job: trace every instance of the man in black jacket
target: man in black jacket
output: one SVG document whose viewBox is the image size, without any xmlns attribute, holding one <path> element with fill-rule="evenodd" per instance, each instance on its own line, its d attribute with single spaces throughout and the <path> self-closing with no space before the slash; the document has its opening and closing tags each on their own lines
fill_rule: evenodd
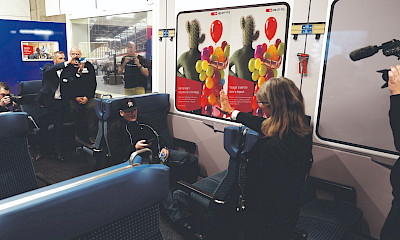
<svg viewBox="0 0 400 240">
<path fill-rule="evenodd" d="M 109 149 L 113 159 L 113 164 L 118 164 L 128 160 L 132 152 L 145 148 L 150 148 L 153 153 L 153 163 L 168 162 L 173 162 L 177 163 L 181 161 L 181 165 L 185 160 L 187 165 L 196 167 L 198 161 L 196 157 L 185 152 L 175 150 L 167 148 L 165 143 L 159 135 L 151 126 L 144 124 L 138 122 L 138 110 L 133 98 L 126 98 L 121 101 L 119 113 L 121 117 L 112 124 L 108 132 L 107 140 L 108 140 Z M 161 204 L 169 218 L 178 229 L 184 225 L 186 220 L 186 213 L 178 209 L 170 191 L 168 196 Z"/>
<path fill-rule="evenodd" d="M 97 133 L 98 128 L 97 119 L 95 112 L 95 93 L 97 85 L 95 71 L 93 66 L 91 63 L 84 60 L 80 61 L 82 54 L 80 49 L 74 46 L 69 53 L 72 59 L 78 59 L 79 63 L 76 61 L 74 65 L 77 70 L 76 74 L 74 76 L 74 82 L 71 94 L 71 111 L 76 128 L 76 136 L 81 139 L 89 143 L 94 143 Z"/>
<path fill-rule="evenodd" d="M 62 155 L 63 133 L 63 129 L 64 115 L 69 103 L 70 95 L 70 88 L 73 82 L 74 68 L 73 64 L 76 59 L 71 59 L 67 62 L 65 62 L 65 54 L 61 51 L 56 51 L 53 58 L 54 65 L 52 66 L 46 64 L 43 70 L 42 86 L 36 99 L 36 101 L 40 104 L 41 110 L 41 115 L 39 121 L 40 128 L 38 136 L 39 140 L 38 148 L 38 152 L 34 159 L 39 160 L 42 156 L 42 147 L 47 144 L 48 127 L 53 121 L 55 135 L 53 147 L 59 161 L 65 161 Z"/>
<path fill-rule="evenodd" d="M 381 240 L 394 240 L 400 239 L 400 172 L 400 160 L 398 159 L 394 165 L 391 171 L 390 179 L 393 190 L 392 193 L 394 198 L 392 202 L 392 206 L 383 227 L 381 231 Z M 391 93 L 390 100 L 390 108 L 389 115 L 391 128 L 393 133 L 395 146 L 398 151 L 400 151 L 400 65 L 395 66 L 397 67 L 392 67 L 388 74 L 389 76 L 388 86 Z"/>
<path fill-rule="evenodd" d="M 0 82 L 0 112 L 6 112 L 10 111 L 8 107 L 11 103 L 12 104 L 10 96 L 9 97 L 10 91 L 10 87 L 4 82 Z"/>
</svg>

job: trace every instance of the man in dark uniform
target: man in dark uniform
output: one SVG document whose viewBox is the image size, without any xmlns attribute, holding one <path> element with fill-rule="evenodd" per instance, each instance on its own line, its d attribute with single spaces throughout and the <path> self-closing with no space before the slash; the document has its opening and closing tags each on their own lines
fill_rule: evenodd
<svg viewBox="0 0 400 240">
<path fill-rule="evenodd" d="M 11 103 L 12 104 L 10 96 L 9 97 L 10 91 L 10 87 L 4 82 L 0 82 L 0 112 L 6 112 L 10 111 L 8 107 Z"/>
<path fill-rule="evenodd" d="M 132 152 L 145 148 L 150 148 L 153 153 L 153 163 L 159 163 L 162 161 L 178 161 L 186 159 L 189 162 L 191 162 L 190 166 L 197 164 L 197 158 L 185 152 L 169 149 L 168 149 L 160 136 L 151 126 L 144 124 L 138 123 L 138 110 L 133 98 L 125 98 L 121 103 L 119 112 L 121 117 L 112 124 L 108 132 L 107 140 L 108 140 L 109 149 L 113 159 L 113 164 L 121 163 L 129 159 Z M 161 204 L 169 218 L 177 228 L 178 228 L 184 225 L 186 220 L 186 214 L 178 209 L 170 191 L 168 196 Z"/>
<path fill-rule="evenodd" d="M 95 111 L 95 93 L 97 85 L 95 71 L 93 65 L 89 62 L 83 60 L 79 63 L 75 62 L 74 66 L 77 70 L 74 76 L 74 80 L 73 87 L 71 91 L 71 112 L 76 128 L 76 137 L 89 143 L 94 143 L 95 141 L 98 129 L 97 118 Z M 73 47 L 70 52 L 70 57 L 73 59 L 81 59 L 82 54 L 80 49 L 77 47 Z"/>
<path fill-rule="evenodd" d="M 392 193 L 394 198 L 392 202 L 392 206 L 383 227 L 381 231 L 381 240 L 396 240 L 400 239 L 400 160 L 398 159 L 394 165 L 391 171 L 390 179 L 393 190 Z M 395 67 L 391 67 L 391 71 L 388 72 L 389 77 L 388 86 L 391 93 L 390 100 L 390 108 L 389 115 L 391 128 L 393 133 L 395 146 L 398 151 L 400 151 L 400 64 Z"/>
<path fill-rule="evenodd" d="M 138 116 L 137 114 L 138 110 L 133 99 L 128 98 L 121 101 L 120 112 L 119 111 L 121 118 L 115 121 L 111 126 L 108 133 L 108 139 L 109 147 L 113 160 L 114 165 L 128 160 L 132 152 L 145 148 L 150 148 L 152 151 L 155 159 L 160 158 L 162 154 L 164 159 L 167 159 L 169 155 L 169 151 L 165 144 L 158 134 L 152 127 L 145 124 L 140 124 L 137 120 Z M 158 160 L 154 160 L 155 163 Z"/>
<path fill-rule="evenodd" d="M 121 65 L 118 69 L 118 74 L 124 73 L 124 78 L 125 86 L 124 84 L 125 91 L 125 95 L 135 95 L 144 94 L 147 84 L 147 78 L 149 75 L 149 71 L 146 65 L 146 59 L 140 55 L 136 54 L 136 48 L 135 43 L 129 41 L 127 44 L 127 56 L 122 57 Z"/>
<path fill-rule="evenodd" d="M 67 62 L 65 62 L 65 55 L 61 50 L 54 53 L 53 60 L 54 64 L 53 66 L 47 65 L 44 67 L 43 72 L 42 86 L 36 99 L 36 100 L 41 106 L 41 116 L 39 120 L 40 129 L 38 134 L 39 141 L 38 152 L 34 159 L 39 160 L 42 156 L 42 147 L 47 144 L 48 127 L 53 120 L 54 126 L 54 132 L 55 136 L 53 145 L 54 151 L 57 155 L 57 160 L 64 161 L 62 154 L 63 134 L 64 113 L 68 107 L 70 95 L 69 95 L 70 87 L 73 81 L 74 67 L 75 59 L 71 59 Z"/>
</svg>

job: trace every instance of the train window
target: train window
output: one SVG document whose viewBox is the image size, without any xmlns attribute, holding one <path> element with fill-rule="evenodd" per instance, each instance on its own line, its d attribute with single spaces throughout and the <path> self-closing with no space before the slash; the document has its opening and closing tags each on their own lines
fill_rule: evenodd
<svg viewBox="0 0 400 240">
<path fill-rule="evenodd" d="M 145 11 L 126 14 L 113 15 L 71 20 L 72 26 L 72 45 L 80 48 L 82 52 L 82 56 L 91 62 L 94 66 L 97 78 L 97 88 L 96 93 L 101 94 L 110 94 L 113 96 L 142 94 L 146 92 L 152 92 L 152 77 L 151 79 L 152 59 L 152 11 Z"/>
<path fill-rule="evenodd" d="M 322 139 L 327 141 L 389 153 L 395 154 L 396 150 L 394 145 L 388 117 L 389 105 L 389 92 L 387 88 L 387 69 L 399 62 L 395 58 L 399 44 L 397 31 L 390 31 L 388 27 L 384 27 L 400 21 L 400 17 L 394 9 L 399 3 L 387 0 L 380 2 L 388 10 L 381 14 L 376 12 L 376 5 L 372 2 L 367 2 L 360 0 L 352 1 L 332 1 L 325 54 L 316 130 L 317 135 Z M 356 9 L 359 4 L 363 4 L 363 12 L 357 12 L 357 21 L 354 21 L 354 14 L 348 9 Z M 379 18 L 371 19 L 370 15 L 380 15 Z"/>
<path fill-rule="evenodd" d="M 258 106 L 255 95 L 261 85 L 271 77 L 284 74 L 286 45 L 288 38 L 290 7 L 287 3 L 275 3 L 258 5 L 195 11 L 180 12 L 177 17 L 177 37 L 176 46 L 177 56 L 176 89 L 175 105 L 178 110 L 218 118 L 226 118 L 226 116 L 217 109 L 220 103 L 219 94 L 221 89 L 226 91 L 230 104 L 236 109 L 260 116 L 266 116 Z"/>
</svg>

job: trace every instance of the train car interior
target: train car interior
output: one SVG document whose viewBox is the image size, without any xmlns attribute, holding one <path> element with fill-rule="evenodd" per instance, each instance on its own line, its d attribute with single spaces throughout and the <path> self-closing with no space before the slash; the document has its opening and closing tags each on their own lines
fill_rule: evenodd
<svg viewBox="0 0 400 240">
<path fill-rule="evenodd" d="M 263 101 L 260 90 L 271 83 L 270 79 L 289 79 L 299 91 L 310 130 L 310 156 L 301 170 L 306 176 L 300 179 L 298 199 L 293 212 L 278 221 L 265 221 L 265 229 L 280 229 L 292 224 L 286 235 L 291 240 L 373 240 L 400 239 L 386 235 L 391 231 L 399 234 L 396 226 L 395 171 L 399 156 L 393 117 L 394 96 L 390 79 L 394 79 L 392 66 L 398 65 L 400 42 L 397 30 L 399 2 L 395 0 L 367 1 L 359 0 L 251 0 L 246 1 L 122 0 L 57 1 L 53 0 L 0 0 L 3 7 L 0 11 L 0 54 L 0 81 L 6 83 L 8 90 L 0 82 L 0 176 L 1 182 L 0 215 L 0 239 L 163 239 L 167 240 L 220 239 L 222 217 L 235 201 L 235 216 L 241 217 L 248 210 L 246 175 L 255 147 L 270 137 L 263 129 L 271 116 L 270 101 Z M 64 102 L 61 131 L 55 116 L 48 128 L 42 126 L 50 108 L 40 102 L 50 70 L 59 80 L 50 99 L 54 102 Z M 131 152 L 123 159 L 111 146 L 110 133 L 118 122 L 124 122 Z M 75 105 L 90 105 L 95 124 L 95 137 L 82 138 Z M 146 147 L 132 141 L 126 109 L 130 109 L 135 123 L 142 129 L 149 127 L 155 136 L 146 140 Z M 244 221 L 229 229 L 238 240 L 249 239 L 248 229 Z M 78 95 L 89 85 L 81 85 L 86 76 L 94 81 L 94 96 Z M 261 130 L 242 123 L 243 114 L 260 122 Z M 184 217 L 176 221 L 170 214 L 171 209 L 184 213 Z M 85 114 L 82 125 L 90 132 L 89 118 Z M 298 159 L 288 147 L 284 155 Z M 290 192 L 277 181 L 276 190 Z M 68 76 L 69 67 L 74 64 L 76 73 Z M 82 56 L 75 58 L 72 52 L 78 49 Z M 63 55 L 66 61 L 56 62 L 56 57 Z M 11 103 L 4 105 L 5 98 L 9 98 Z M 281 102 L 291 101 L 281 96 Z M 168 208 L 165 202 L 171 203 L 174 207 Z M 46 129 L 46 138 L 40 135 Z M 154 141 L 158 148 L 151 148 Z"/>
</svg>

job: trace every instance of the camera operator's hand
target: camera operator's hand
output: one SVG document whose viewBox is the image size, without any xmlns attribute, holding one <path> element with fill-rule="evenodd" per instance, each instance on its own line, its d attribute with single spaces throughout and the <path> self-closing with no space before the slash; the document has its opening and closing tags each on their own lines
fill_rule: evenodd
<svg viewBox="0 0 400 240">
<path fill-rule="evenodd" d="M 139 58 L 138 60 L 138 55 L 135 51 L 134 53 L 134 59 L 133 59 L 135 63 L 137 66 L 140 65 Z"/>
<path fill-rule="evenodd" d="M 3 97 L 0 101 L 0 105 L 3 107 L 7 107 L 7 104 L 8 106 L 11 102 L 11 100 L 10 96 L 7 95 Z"/>
<path fill-rule="evenodd" d="M 389 79 L 388 83 L 388 87 L 392 95 L 395 95 L 400 94 L 400 65 L 398 65 L 394 67 L 391 67 L 391 69 L 388 73 Z"/>
</svg>

